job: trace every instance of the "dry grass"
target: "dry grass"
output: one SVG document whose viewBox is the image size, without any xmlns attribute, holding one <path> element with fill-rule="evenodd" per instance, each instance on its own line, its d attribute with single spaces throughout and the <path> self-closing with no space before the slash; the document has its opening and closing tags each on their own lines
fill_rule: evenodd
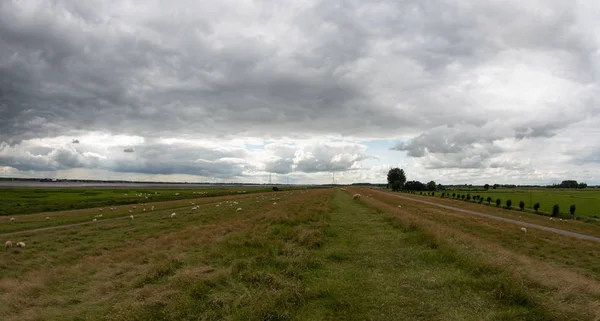
<svg viewBox="0 0 600 321">
<path fill-rule="evenodd" d="M 147 216 L 138 220 L 120 220 L 25 235 L 30 245 L 27 249 L 6 252 L 0 268 L 0 301 L 5 302 L 0 307 L 0 317 L 4 320 L 36 320 L 43 316 L 44 320 L 61 320 L 77 318 L 119 320 L 182 319 L 187 315 L 210 316 L 228 315 L 232 304 L 242 310 L 247 306 L 257 313 L 255 305 L 263 295 L 244 299 L 238 297 L 254 285 L 261 288 L 268 284 L 263 294 L 274 297 L 291 295 L 288 288 L 299 287 L 299 281 L 293 276 L 302 272 L 302 267 L 310 263 L 306 256 L 307 250 L 318 247 L 320 243 L 320 209 L 327 204 L 328 193 L 324 191 L 277 193 L 278 207 L 272 207 L 270 197 L 255 195 L 235 205 L 205 206 L 198 211 L 179 212 L 174 220 L 168 214 Z M 289 239 L 276 237 L 277 232 L 265 235 L 265 228 L 288 227 Z M 280 264 L 285 268 L 281 272 L 256 269 L 265 263 Z M 205 297 L 205 301 L 200 305 L 196 299 Z M 273 309 L 266 305 L 260 313 Z M 243 211 L 235 213 L 237 206 L 243 207 Z"/>
<path fill-rule="evenodd" d="M 587 319 L 600 320 L 600 284 L 597 274 L 592 273 L 595 266 L 599 266 L 600 261 L 597 244 L 589 241 L 578 240 L 568 237 L 542 231 L 524 234 L 515 225 L 484 218 L 461 215 L 429 208 L 426 204 L 416 203 L 397 198 L 387 193 L 355 188 L 348 188 L 349 193 L 359 192 L 373 197 L 363 198 L 362 202 L 393 215 L 389 219 L 394 225 L 410 229 L 417 227 L 425 229 L 430 233 L 427 237 L 429 243 L 435 246 L 448 245 L 455 251 L 476 259 L 490 268 L 506 274 L 510 278 L 517 281 L 529 291 L 535 302 L 562 319 L 576 319 L 572 316 L 580 315 Z M 528 256 L 522 245 L 526 243 L 544 244 L 546 242 L 544 250 L 549 253 L 553 252 L 554 256 L 548 257 L 544 261 Z M 574 258 L 589 255 L 585 264 L 561 264 L 560 260 L 571 259 L 571 254 Z M 562 251 L 551 251 L 552 247 L 561 248 Z M 402 204 L 402 208 L 398 208 L 397 204 Z"/>
</svg>

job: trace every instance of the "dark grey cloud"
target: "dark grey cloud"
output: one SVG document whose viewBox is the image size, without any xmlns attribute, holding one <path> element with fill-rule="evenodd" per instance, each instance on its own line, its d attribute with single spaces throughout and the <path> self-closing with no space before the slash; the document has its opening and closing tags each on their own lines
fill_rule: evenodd
<svg viewBox="0 0 600 321">
<path fill-rule="evenodd" d="M 506 141 L 560 140 L 566 130 L 599 114 L 600 42 L 596 34 L 598 23 L 593 13 L 599 5 L 592 1 L 573 4 L 562 1 L 495 2 L 419 1 L 312 1 L 303 3 L 264 1 L 245 2 L 227 1 L 205 3 L 183 0 L 167 4 L 139 1 L 105 4 L 92 1 L 51 0 L 35 2 L 8 0 L 0 2 L 0 142 L 4 147 L 0 166 L 46 169 L 98 166 L 116 171 L 180 173 L 202 175 L 212 171 L 220 175 L 238 175 L 249 169 L 283 174 L 294 172 L 345 171 L 358 166 L 368 156 L 359 151 L 325 152 L 320 147 L 295 149 L 293 155 L 274 152 L 260 164 L 241 164 L 226 157 L 202 157 L 197 153 L 162 159 L 150 151 L 158 138 L 227 139 L 250 136 L 271 140 L 323 137 L 413 137 L 394 146 L 432 168 L 513 168 L 520 165 L 509 160 L 499 161 L 497 156 L 507 152 Z M 79 137 L 90 132 L 141 136 L 151 143 L 135 147 L 135 153 L 123 153 L 131 144 L 119 146 L 118 151 L 126 157 L 156 157 L 156 163 L 136 166 L 124 159 L 115 160 L 92 156 L 81 148 L 55 148 L 46 154 L 23 154 L 13 147 L 24 141 L 56 136 Z"/>
<path fill-rule="evenodd" d="M 123 152 L 128 153 L 133 153 L 134 151 L 134 149 L 132 148 L 127 148 L 123 150 Z"/>
</svg>

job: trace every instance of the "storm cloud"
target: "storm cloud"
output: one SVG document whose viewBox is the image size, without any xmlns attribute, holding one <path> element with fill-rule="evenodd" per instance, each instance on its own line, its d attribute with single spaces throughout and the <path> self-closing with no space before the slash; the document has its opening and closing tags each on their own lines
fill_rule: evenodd
<svg viewBox="0 0 600 321">
<path fill-rule="evenodd" d="M 570 3 L 559 1 L 462 2 L 458 1 L 321 1 L 289 2 L 228 0 L 202 3 L 192 0 L 115 2 L 62 0 L 8 1 L 0 2 L 0 166 L 15 171 L 64 171 L 79 168 L 127 174 L 174 175 L 244 179 L 272 173 L 282 175 L 300 174 L 303 179 L 328 181 L 320 173 L 338 172 L 349 181 L 374 178 L 384 168 L 402 163 L 412 167 L 412 172 L 433 179 L 455 177 L 457 181 L 466 180 L 466 169 L 473 180 L 494 179 L 510 174 L 514 181 L 543 181 L 560 176 L 558 168 L 574 170 L 583 165 L 582 177 L 599 169 L 596 150 L 600 149 L 600 134 L 595 129 L 600 121 L 600 73 L 599 4 L 593 0 Z M 369 147 L 371 141 L 396 141 L 380 151 Z"/>
</svg>

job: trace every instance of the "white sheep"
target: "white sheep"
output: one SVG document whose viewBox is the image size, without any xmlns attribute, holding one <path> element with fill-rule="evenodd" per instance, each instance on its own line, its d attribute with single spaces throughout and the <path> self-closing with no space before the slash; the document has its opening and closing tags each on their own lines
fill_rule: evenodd
<svg viewBox="0 0 600 321">
<path fill-rule="evenodd" d="M 51 218 L 47 217 L 46 216 L 45 220 L 49 220 Z"/>
<path fill-rule="evenodd" d="M 176 213 L 172 213 L 171 216 L 171 218 L 174 218 L 176 215 Z"/>
<path fill-rule="evenodd" d="M 525 227 L 524 227 L 521 227 L 521 231 L 525 232 L 526 234 L 527 230 Z"/>
<path fill-rule="evenodd" d="M 152 205 L 151 210 L 154 210 L 154 206 L 153 207 Z"/>
<path fill-rule="evenodd" d="M 17 244 L 16 242 L 16 247 L 23 247 L 23 248 L 27 245 L 23 242 L 18 242 Z"/>
<path fill-rule="evenodd" d="M 95 218 L 94 217 L 93 222 L 96 222 L 98 220 Z"/>
<path fill-rule="evenodd" d="M 273 205 L 276 205 L 278 203 L 274 202 L 273 201 Z"/>
<path fill-rule="evenodd" d="M 242 208 L 238 208 L 237 207 L 236 212 L 238 212 L 242 211 Z"/>
<path fill-rule="evenodd" d="M 134 217 L 133 215 L 132 215 L 130 215 L 130 219 L 132 219 L 133 221 Z"/>
<path fill-rule="evenodd" d="M 13 246 L 12 242 L 9 240 L 10 241 L 6 241 L 5 244 L 5 249 L 12 248 Z"/>
<path fill-rule="evenodd" d="M 398 205 L 398 208 L 401 208 L 401 205 Z"/>
<path fill-rule="evenodd" d="M 354 201 L 354 199 L 358 199 L 362 196 L 359 194 L 354 194 L 352 198 Z"/>
<path fill-rule="evenodd" d="M 13 217 L 9 220 L 12 222 L 16 221 L 15 220 L 15 218 Z"/>
</svg>

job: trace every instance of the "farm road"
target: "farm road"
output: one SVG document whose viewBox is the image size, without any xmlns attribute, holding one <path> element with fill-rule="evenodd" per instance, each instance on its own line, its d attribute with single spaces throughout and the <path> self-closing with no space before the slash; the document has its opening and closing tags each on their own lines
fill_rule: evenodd
<svg viewBox="0 0 600 321">
<path fill-rule="evenodd" d="M 474 211 L 459 208 L 422 200 L 417 199 L 400 195 L 389 194 L 399 198 L 422 203 L 437 206 L 446 209 L 479 216 L 502 221 L 514 223 L 524 227 L 539 229 L 564 235 L 592 241 L 600 243 L 600 237 L 597 237 L 588 235 L 559 229 L 540 225 L 531 223 L 523 222 L 516 220 L 495 216 Z"/>
</svg>

